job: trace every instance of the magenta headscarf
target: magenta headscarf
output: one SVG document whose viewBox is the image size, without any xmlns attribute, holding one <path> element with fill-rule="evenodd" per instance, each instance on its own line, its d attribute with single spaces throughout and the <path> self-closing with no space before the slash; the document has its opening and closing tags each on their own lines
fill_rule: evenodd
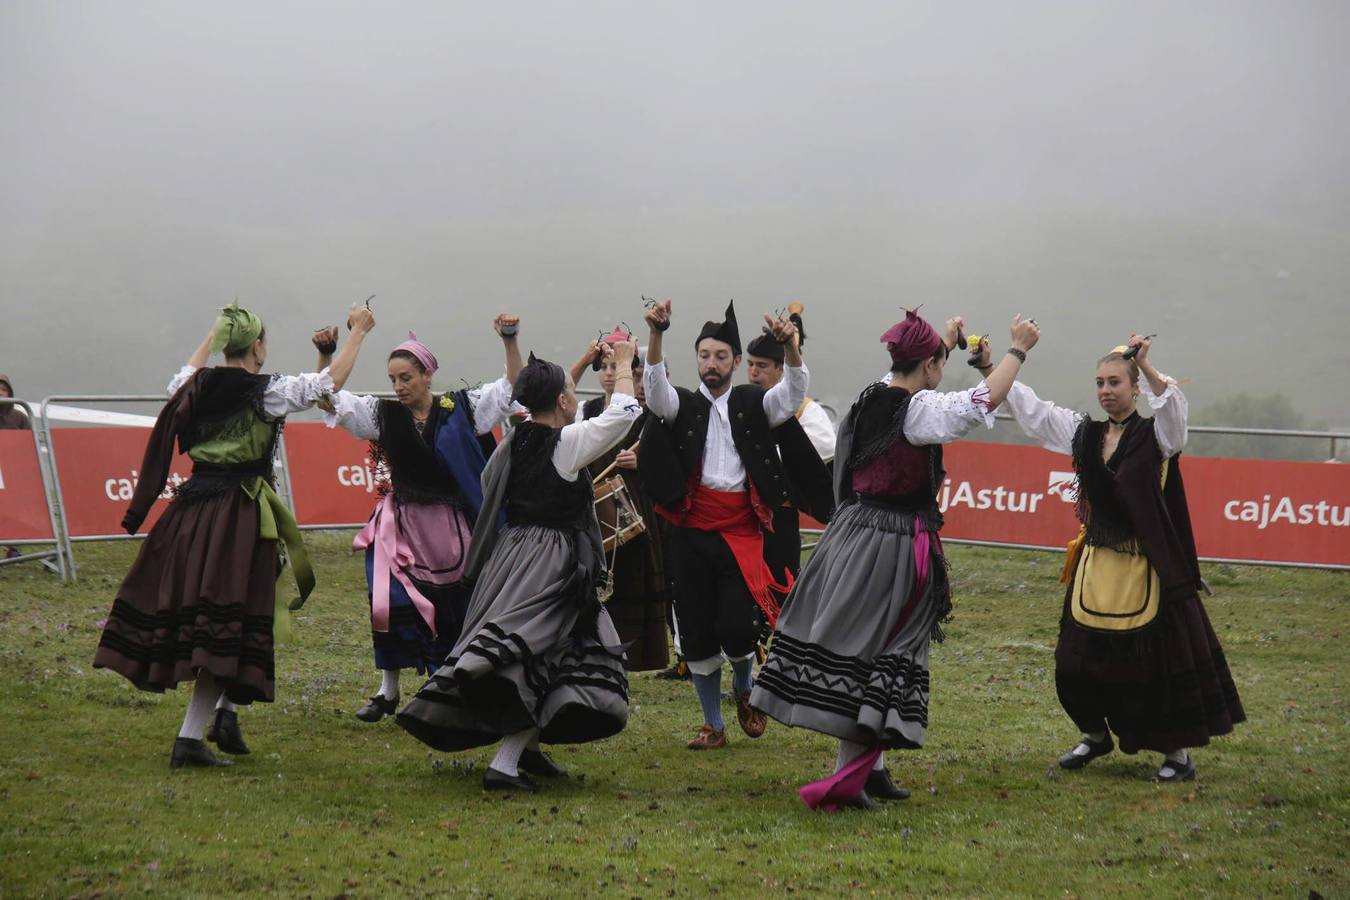
<svg viewBox="0 0 1350 900">
<path fill-rule="evenodd" d="M 882 343 L 886 344 L 893 363 L 902 363 L 920 361 L 933 355 L 943 342 L 939 334 L 931 325 L 918 315 L 916 310 L 907 310 L 905 319 L 891 327 L 880 339 Z"/>
<path fill-rule="evenodd" d="M 397 346 L 391 354 L 402 351 L 412 354 L 423 367 L 428 374 L 437 370 L 438 366 L 436 357 L 428 347 L 417 339 L 416 334 L 410 330 L 407 340 Z"/>
</svg>

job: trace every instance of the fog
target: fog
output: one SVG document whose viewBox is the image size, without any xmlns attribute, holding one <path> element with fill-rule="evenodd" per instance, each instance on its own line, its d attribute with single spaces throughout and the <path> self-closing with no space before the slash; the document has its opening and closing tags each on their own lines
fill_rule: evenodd
<svg viewBox="0 0 1350 900">
<path fill-rule="evenodd" d="M 1186 380 L 1193 410 L 1240 390 L 1284 392 L 1308 416 L 1350 425 L 1350 382 L 1343 359 L 1350 304 L 1350 5 L 1343 2 L 696 3 L 126 3 L 9 2 L 0 7 L 0 304 L 0 365 L 26 398 L 65 391 L 159 391 L 208 329 L 216 308 L 236 297 L 266 318 L 272 371 L 312 366 L 309 332 L 372 293 L 378 324 L 351 385 L 381 388 L 386 351 L 414 328 L 442 359 L 441 386 L 496 376 L 502 360 L 489 323 L 499 309 L 522 314 L 524 346 L 567 363 L 600 328 L 641 324 L 640 294 L 674 298 L 675 320 L 668 342 L 681 375 L 681 347 L 734 296 L 743 321 L 793 300 L 805 303 L 813 394 L 840 406 L 888 362 L 877 338 L 907 304 L 935 320 L 957 313 L 1002 340 L 1013 312 L 1034 315 L 1045 329 L 1024 377 L 1045 396 L 1088 409 L 1093 361 L 1135 330 L 1158 333 L 1154 361 Z"/>
</svg>

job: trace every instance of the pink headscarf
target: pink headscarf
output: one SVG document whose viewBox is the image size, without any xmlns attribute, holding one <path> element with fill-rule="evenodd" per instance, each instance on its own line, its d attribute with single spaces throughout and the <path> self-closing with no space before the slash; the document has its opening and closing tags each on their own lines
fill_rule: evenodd
<svg viewBox="0 0 1350 900">
<path fill-rule="evenodd" d="M 600 339 L 605 343 L 612 345 L 621 342 L 633 341 L 632 335 L 628 333 L 617 325 L 613 332 L 605 335 Z"/>
<path fill-rule="evenodd" d="M 407 340 L 397 346 L 392 352 L 396 353 L 402 351 L 412 354 L 429 374 L 436 371 L 438 367 L 437 359 L 430 349 L 424 344 L 418 340 L 415 333 L 410 330 Z"/>
<path fill-rule="evenodd" d="M 905 319 L 891 327 L 880 339 L 886 346 L 894 363 L 900 363 L 920 361 L 933 355 L 943 342 L 941 337 L 931 325 L 918 315 L 916 310 L 907 310 Z"/>
</svg>

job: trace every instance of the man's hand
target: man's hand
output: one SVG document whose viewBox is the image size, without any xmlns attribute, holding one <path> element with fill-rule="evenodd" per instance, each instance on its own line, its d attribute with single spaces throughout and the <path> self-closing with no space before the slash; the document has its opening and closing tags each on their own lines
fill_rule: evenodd
<svg viewBox="0 0 1350 900">
<path fill-rule="evenodd" d="M 764 320 L 772 335 L 777 342 L 783 344 L 791 343 L 794 348 L 798 347 L 799 333 L 795 324 L 785 317 L 775 318 L 765 313 Z"/>
<path fill-rule="evenodd" d="M 651 330 L 659 332 L 668 327 L 672 314 L 672 302 L 669 299 L 656 303 L 644 311 L 644 319 Z"/>
<path fill-rule="evenodd" d="M 637 456 L 636 452 L 630 449 L 624 449 L 619 452 L 616 457 L 615 463 L 618 468 L 633 470 L 637 470 Z"/>
</svg>

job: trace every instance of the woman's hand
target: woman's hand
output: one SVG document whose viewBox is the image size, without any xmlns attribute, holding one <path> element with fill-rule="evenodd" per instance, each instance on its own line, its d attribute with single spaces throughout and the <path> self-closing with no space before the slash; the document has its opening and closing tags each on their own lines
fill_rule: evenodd
<svg viewBox="0 0 1350 900">
<path fill-rule="evenodd" d="M 509 313 L 498 313 L 493 322 L 494 331 L 504 340 L 513 340 L 518 336 L 520 317 Z"/>
<path fill-rule="evenodd" d="M 1038 341 L 1040 334 L 1040 329 L 1034 319 L 1022 319 L 1020 314 L 1013 317 L 1011 328 L 1011 346 L 1024 353 L 1033 348 Z"/>
<path fill-rule="evenodd" d="M 368 334 L 375 326 L 375 318 L 372 311 L 368 308 L 363 307 L 359 308 L 353 302 L 348 319 L 349 329 L 354 333 Z"/>
<path fill-rule="evenodd" d="M 942 339 L 949 352 L 957 346 L 959 334 L 964 330 L 965 325 L 963 317 L 959 316 L 955 316 L 946 321 Z"/>
<path fill-rule="evenodd" d="M 336 350 L 338 335 L 338 326 L 329 326 L 314 330 L 312 337 L 312 343 L 321 354 L 330 355 Z"/>
<path fill-rule="evenodd" d="M 1143 367 L 1146 362 L 1148 353 L 1151 346 L 1151 337 L 1146 336 L 1142 336 L 1132 333 L 1129 341 L 1127 342 L 1129 347 L 1137 347 L 1139 348 L 1134 358 L 1136 363 Z"/>
</svg>

